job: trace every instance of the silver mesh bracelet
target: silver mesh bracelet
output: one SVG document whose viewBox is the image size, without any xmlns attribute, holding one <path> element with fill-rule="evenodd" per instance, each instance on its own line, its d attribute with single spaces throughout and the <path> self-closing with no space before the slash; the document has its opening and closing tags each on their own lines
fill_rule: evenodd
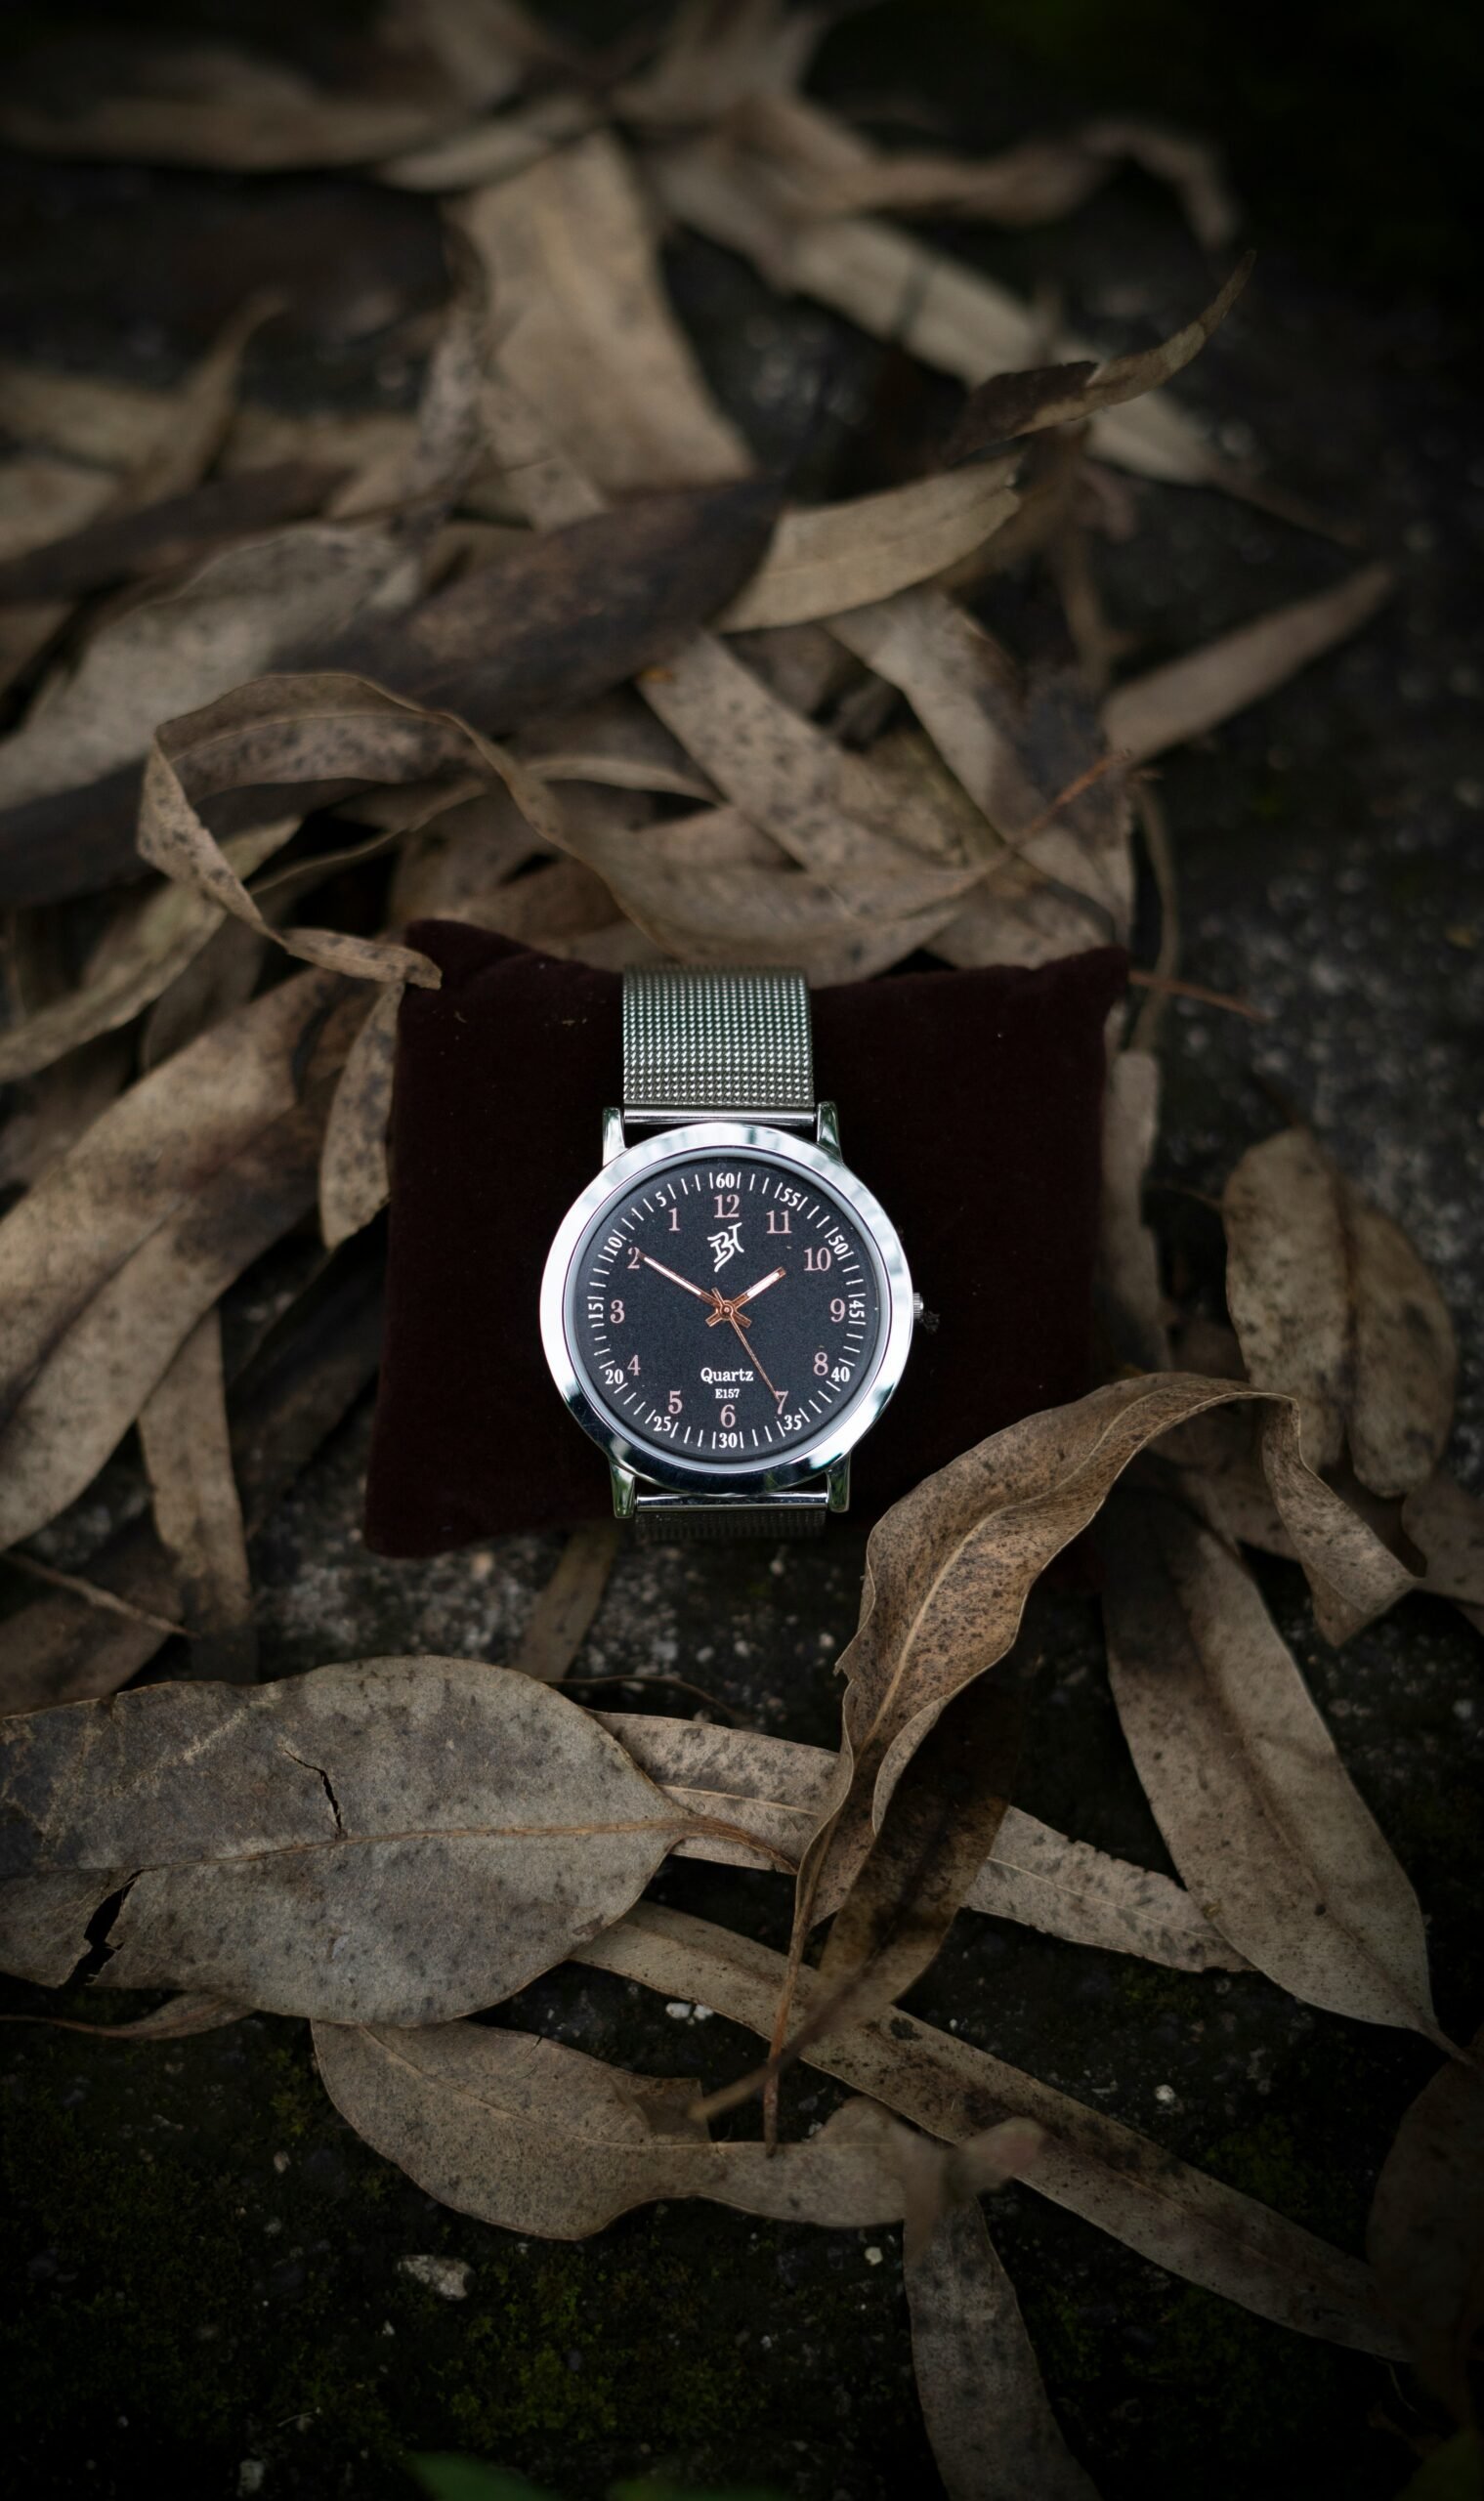
<svg viewBox="0 0 1484 2501">
<path fill-rule="evenodd" d="M 624 1113 L 627 1123 L 665 1125 L 720 1115 L 795 1125 L 814 1120 L 815 1101 L 809 995 L 802 975 L 789 969 L 677 968 L 630 970 L 623 978 Z"/>
<path fill-rule="evenodd" d="M 624 1118 L 627 1124 L 665 1126 L 720 1116 L 788 1126 L 814 1124 L 816 1106 L 808 987 L 801 973 L 782 968 L 670 967 L 628 971 L 623 982 Z M 823 1486 L 770 1497 L 635 1494 L 635 1531 L 641 1543 L 695 1542 L 751 1536 L 788 1538 L 818 1534 L 826 1523 L 828 1494 Z"/>
</svg>

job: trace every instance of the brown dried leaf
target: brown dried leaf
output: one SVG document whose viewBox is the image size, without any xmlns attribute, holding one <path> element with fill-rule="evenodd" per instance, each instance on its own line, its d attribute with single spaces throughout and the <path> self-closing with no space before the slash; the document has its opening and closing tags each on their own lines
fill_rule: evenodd
<svg viewBox="0 0 1484 2501">
<path fill-rule="evenodd" d="M 751 96 L 731 124 L 770 157 L 790 185 L 796 214 L 810 218 L 876 210 L 983 219 L 1017 228 L 1071 214 L 1108 181 L 1125 157 L 1175 189 L 1198 239 L 1209 250 L 1220 249 L 1236 229 L 1237 217 L 1211 148 L 1187 136 L 1138 120 L 1101 121 L 1054 138 L 1030 138 L 991 157 L 960 158 L 937 151 L 885 153 L 811 99 L 791 94 Z"/>
<path fill-rule="evenodd" d="M 380 1338 L 380 1281 L 374 1268 L 338 1263 L 323 1284 L 293 1306 L 266 1350 L 230 1393 L 233 1462 L 250 1536 L 255 1533 L 325 1437 L 341 1420 L 375 1374 Z M 128 1524 L 89 1563 L 92 1586 L 115 1596 L 125 1612 L 109 1616 L 76 1593 L 54 1589 L 8 1618 L 0 1681 L 0 1711 L 29 1711 L 117 1691 L 153 1657 L 166 1635 L 157 1623 L 173 1610 L 178 1598 L 168 1561 L 147 1519 Z"/>
<path fill-rule="evenodd" d="M 242 471 L 120 513 L 110 513 L 0 564 L 0 602 L 81 597 L 91 591 L 147 574 L 166 572 L 201 562 L 225 543 L 318 512 L 346 472 L 301 462 Z"/>
<path fill-rule="evenodd" d="M 934 2137 L 958 2142 L 1009 2115 L 1033 2118 L 1048 2135 L 1027 2185 L 1115 2236 L 1156 2265 L 1294 2330 L 1393 2356 L 1399 2340 L 1380 2314 L 1368 2269 L 1252 2200 L 1189 2167 L 1135 2132 L 953 2035 L 897 2013 L 804 2052 L 806 2062 L 900 2113 Z M 785 1968 L 784 1957 L 737 1934 L 646 1901 L 607 1933 L 577 1948 L 574 1959 L 670 1996 L 686 1996 L 767 2038 Z M 814 1975 L 804 1974 L 799 1999 L 807 2016 Z"/>
<path fill-rule="evenodd" d="M 1376 563 L 1360 570 L 1331 591 L 1277 609 L 1208 645 L 1116 688 L 1103 704 L 1103 727 L 1110 744 L 1139 762 L 1202 735 L 1283 685 L 1308 663 L 1367 624 L 1395 587 L 1390 569 Z"/>
<path fill-rule="evenodd" d="M 615 105 L 626 119 L 660 126 L 718 122 L 760 94 L 790 92 L 799 84 L 830 20 L 824 8 L 783 8 L 777 0 L 685 0 L 668 24 L 654 60 L 616 91 Z"/>
<path fill-rule="evenodd" d="M 419 1657 L 337 1666 L 253 1689 L 173 1682 L 0 1724 L 0 1795 L 7 1802 L 3 1872 L 13 1880 L 95 1870 L 94 1907 L 129 1886 L 108 1928 L 105 1986 L 206 1988 L 255 2006 L 345 2023 L 429 2024 L 499 2002 L 631 1906 L 689 1821 L 576 1705 L 531 1678 L 469 1662 Z M 449 1919 L 448 1903 L 478 1896 L 478 1919 Z"/>
<path fill-rule="evenodd" d="M 0 109 L 0 137 L 24 151 L 45 156 L 213 168 L 221 171 L 273 172 L 368 163 L 423 143 L 458 113 L 452 99 L 363 95 L 317 88 L 297 70 L 231 44 L 204 41 L 172 46 L 133 44 L 128 57 L 128 82 L 58 109 L 43 90 L 32 100 L 19 81 Z"/>
<path fill-rule="evenodd" d="M 337 993 L 326 976 L 306 974 L 213 1030 L 137 1084 L 98 1120 L 0 1226 L 0 1547 L 30 1534 L 79 1494 L 127 1429 L 187 1335 L 232 1281 L 312 1204 L 321 1111 L 313 1091 L 301 1102 L 298 1056 L 313 1043 Z"/>
<path fill-rule="evenodd" d="M 1405 1499 L 1401 1516 L 1403 1529 L 1425 1558 L 1426 1570 L 1422 1585 L 1429 1591 L 1450 1598 L 1484 1631 L 1484 1503 L 1442 1473 Z"/>
<path fill-rule="evenodd" d="M 1476 2370 L 1484 2322 L 1484 2091 L 1479 2062 L 1484 2052 L 1484 2029 L 1471 2042 L 1472 2062 L 1449 2061 L 1410 2105 L 1380 2172 L 1367 2229 L 1367 2250 L 1383 2302 L 1420 2374 L 1462 2425 L 1475 2419 L 1476 2403 L 1469 2377 Z"/>
<path fill-rule="evenodd" d="M 46 2014 L 5 2014 L 0 2021 L 45 2024 L 52 2028 L 96 2038 L 137 2043 L 168 2042 L 196 2036 L 243 2019 L 251 2010 L 209 1992 L 182 1992 L 146 2014 L 112 2023 L 92 2023 Z"/>
<path fill-rule="evenodd" d="M 549 1684 L 560 1684 L 573 1662 L 600 1608 L 619 1548 L 619 1526 L 614 1521 L 597 1521 L 578 1528 L 569 1536 L 555 1570 L 540 1591 L 509 1664 L 512 1669 Z M 622 1741 L 621 1729 L 611 1730 Z"/>
<path fill-rule="evenodd" d="M 404 552 L 384 532 L 366 525 L 305 524 L 218 555 L 182 584 L 131 608 L 97 633 L 71 678 L 0 746 L 0 805 L 9 810 L 50 794 L 69 791 L 145 753 L 155 724 L 208 702 L 307 641 L 327 636 L 378 603 L 406 597 L 414 586 Z"/>
<path fill-rule="evenodd" d="M 597 106 L 588 94 L 560 90 L 538 95 L 522 107 L 490 116 L 377 165 L 377 179 L 394 187 L 418 191 L 471 191 L 498 183 L 526 170 L 559 145 L 591 129 Z"/>
<path fill-rule="evenodd" d="M 742 438 L 715 406 L 657 278 L 651 215 L 621 144 L 606 131 L 597 131 L 463 202 L 454 215 L 483 262 L 502 325 L 499 361 L 510 382 L 542 412 L 562 448 L 605 494 L 744 478 L 752 465 Z"/>
<path fill-rule="evenodd" d="M 934 576 L 975 550 L 1015 515 L 1020 501 L 1012 484 L 1014 463 L 1006 460 L 927 478 L 852 501 L 784 514 L 759 571 L 714 621 L 719 632 L 795 625 L 883 599 Z"/>
<path fill-rule="evenodd" d="M 1101 409 L 1131 402 L 1170 379 L 1194 359 L 1227 315 L 1250 276 L 1254 256 L 1249 252 L 1208 307 L 1197 318 L 1155 348 L 1126 355 L 1090 369 L 1084 364 L 1065 364 L 996 376 L 974 389 L 954 424 L 944 454 L 951 461 L 968 458 L 1001 441 L 1055 426 L 1085 422 Z"/>
<path fill-rule="evenodd" d="M 126 1024 L 179 981 L 203 953 L 223 921 L 222 908 L 205 895 L 168 882 L 124 907 L 96 949 L 76 988 L 40 1008 L 0 1036 L 0 1082 L 45 1070 L 77 1046 Z M 300 821 L 295 814 L 225 841 L 222 853 L 233 875 L 248 875 L 293 835 Z"/>
<path fill-rule="evenodd" d="M 1422 1917 L 1413 1888 L 1352 1783 L 1298 1670 L 1243 1563 L 1179 1506 L 1155 1496 L 1119 1501 L 1101 1542 L 1110 1675 L 1121 1723 L 1147 1798 L 1180 1875 L 1219 1929 L 1255 1967 L 1302 2001 L 1362 2020 L 1410 2027 L 1445 2047 L 1432 2007 Z"/>
<path fill-rule="evenodd" d="M 195 1636 L 191 1664 L 196 1676 L 244 1685 L 257 1677 L 257 1652 L 252 1590 L 241 1506 L 232 1463 L 223 1367 L 220 1312 L 212 1309 L 198 1322 L 139 1412 L 138 1426 L 157 1534 L 172 1565 L 184 1620 Z"/>
<path fill-rule="evenodd" d="M 1400 1227 L 1361 1196 L 1304 1128 L 1276 1133 L 1242 1157 L 1223 1193 L 1229 1306 L 1251 1380 L 1293 1395 L 1302 1414 L 1305 1448 L 1318 1467 L 1334 1466 L 1346 1447 L 1361 1483 L 1385 1496 L 1418 1490 L 1434 1473 L 1451 1426 L 1458 1356 L 1453 1326 L 1436 1285 Z"/>
<path fill-rule="evenodd" d="M 1161 1069 L 1152 1052 L 1111 1046 L 1103 1106 L 1102 1166 L 1098 1260 L 1099 1310 L 1108 1346 L 1116 1361 L 1151 1371 L 1169 1369 L 1171 1360 L 1156 1241 L 1143 1216 L 1143 1189 L 1158 1134 Z"/>
<path fill-rule="evenodd" d="M 1009 2277 L 999 2260 L 977 2203 L 964 2202 L 939 2220 L 923 2252 L 906 2257 L 905 2277 L 917 2395 L 947 2501 L 1095 2501 L 1095 2486 L 1064 2445 Z"/>
<path fill-rule="evenodd" d="M 1006 1428 L 924 1481 L 878 1521 L 869 1541 L 860 1624 L 838 1666 L 848 1684 L 842 1709 L 841 1752 L 824 1814 L 799 1868 L 790 1971 L 796 1974 L 823 1884 L 852 1886 L 884 1821 L 901 1773 L 948 1702 L 1002 1660 L 1014 1642 L 1030 1587 L 1054 1556 L 1093 1519 L 1123 1470 L 1153 1439 L 1210 1408 L 1262 1393 L 1229 1383 L 1168 1373 L 1111 1383 L 1067 1407 L 1043 1412 Z M 1302 1466 L 1293 1405 L 1286 1399 L 1273 1427 L 1301 1483 L 1343 1513 L 1344 1506 Z M 786 1993 L 779 2011 L 774 2049 L 782 2051 L 789 2012 Z M 1301 1522 L 1304 1549 L 1313 1543 L 1313 1519 Z M 1317 1561 L 1332 1565 L 1323 1545 Z"/>
<path fill-rule="evenodd" d="M 695 2196 L 778 2219 L 844 2228 L 900 2219 L 906 2202 L 901 2163 L 889 2125 L 863 2130 L 850 2103 L 811 2140 L 770 2152 L 758 2142 L 714 2143 L 685 2116 L 696 2088 L 685 2080 L 633 2076 L 554 2040 L 482 2024 L 445 2023 L 410 2031 L 316 2023 L 316 2058 L 329 2097 L 356 2131 L 439 2201 L 509 2230 L 559 2240 L 586 2237 L 642 2202 Z M 988 2185 L 1010 2175 L 1010 2156 L 1034 2162 L 1036 2146 L 994 2129 L 960 2150 Z"/>
<path fill-rule="evenodd" d="M 319 1163 L 320 1234 L 331 1250 L 370 1223 L 391 1193 L 386 1142 L 391 1104 L 397 1020 L 404 985 L 392 983 L 374 1000 L 349 1051 L 331 1102 Z"/>
<path fill-rule="evenodd" d="M 751 261 L 780 292 L 812 295 L 902 353 L 974 387 L 996 373 L 1022 369 L 1045 352 L 1038 314 L 998 283 L 884 222 L 858 215 L 799 220 L 790 185 L 766 158 L 724 134 L 655 150 L 647 167 L 662 204 L 681 222 Z M 1127 405 L 1102 410 L 1093 419 L 1091 441 L 1100 457 L 1142 474 L 1174 483 L 1217 484 L 1221 469 L 1199 423 L 1166 398 L 1154 395 Z M 1079 343 L 1068 340 L 1065 353 L 1081 354 Z"/>
<path fill-rule="evenodd" d="M 1170 1879 L 1110 1856 L 1009 1806 L 962 1900 L 965 1908 L 1029 1925 L 1052 1935 L 1185 1970 L 1243 1970 L 1246 1962 L 1216 1933 L 1194 1899 Z M 827 1751 L 738 1728 L 645 1714 L 597 1714 L 651 1777 L 691 1813 L 757 1835 L 758 1842 L 796 1861 L 801 1856 L 826 1802 L 836 1758 Z M 769 1863 L 740 1841 L 707 1832 L 684 1842 L 675 1854 L 749 1866 Z M 834 1912 L 842 1895 L 827 1883 L 815 1906 L 817 1919 Z"/>
</svg>

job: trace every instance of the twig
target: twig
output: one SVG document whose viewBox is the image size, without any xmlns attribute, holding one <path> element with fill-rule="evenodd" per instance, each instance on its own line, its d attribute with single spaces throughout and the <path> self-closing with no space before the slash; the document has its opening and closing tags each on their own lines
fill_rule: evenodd
<svg viewBox="0 0 1484 2501">
<path fill-rule="evenodd" d="M 192 1639 L 197 1637 L 190 1627 L 136 1604 L 81 1577 L 54 1567 L 25 1552 L 13 1547 L 3 1559 L 13 1567 L 48 1585 L 58 1588 L 102 1610 L 146 1626 L 165 1635 Z"/>
<path fill-rule="evenodd" d="M 1222 993 L 1205 985 L 1168 977 L 1154 971 L 1131 967 L 1128 975 L 1129 985 L 1159 996 L 1184 996 L 1239 1015 L 1254 1023 L 1265 1024 L 1272 1021 L 1269 1013 L 1233 995 Z M 1140 1046 L 1138 1025 L 1132 1039 L 1135 1046 Z"/>
<path fill-rule="evenodd" d="M 607 1674 L 575 1677 L 569 1675 L 562 1679 L 564 1688 L 596 1686 L 614 1683 L 643 1687 L 659 1684 L 689 1694 L 710 1709 L 722 1714 L 736 1724 L 746 1725 L 739 1713 L 719 1698 L 693 1683 L 681 1678 L 662 1674 L 640 1674 L 615 1673 Z"/>
</svg>

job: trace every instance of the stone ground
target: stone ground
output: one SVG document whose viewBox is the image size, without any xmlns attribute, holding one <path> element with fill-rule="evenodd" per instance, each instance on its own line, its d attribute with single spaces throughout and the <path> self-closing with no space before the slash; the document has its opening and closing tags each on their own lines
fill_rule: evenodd
<svg viewBox="0 0 1484 2501">
<path fill-rule="evenodd" d="M 174 2048 L 132 2050 L 26 2027 L 2 2046 L 11 2452 L 20 2486 L 36 2495 L 126 2494 L 168 2476 L 203 2497 L 405 2494 L 404 2448 L 456 2448 L 514 2467 L 579 2501 L 645 2468 L 700 2483 L 759 2482 L 795 2501 L 872 2501 L 936 2486 L 912 2389 L 898 2234 L 773 2227 L 703 2205 L 638 2212 L 584 2247 L 528 2243 L 440 2209 L 348 2132 L 317 2087 L 304 2025 L 262 2017 Z M 1180 1002 L 1162 1031 L 1168 1101 L 1154 1202 L 1183 1283 L 1220 1309 L 1215 1193 L 1236 1156 L 1294 1105 L 1434 1261 L 1460 1321 L 1464 1356 L 1455 1463 L 1469 1483 L 1484 1477 L 1484 1383 L 1471 1235 L 1484 1175 L 1477 1049 L 1484 1021 L 1484 768 L 1469 731 L 1479 682 L 1467 618 L 1484 492 L 1448 299 L 1393 282 L 1381 294 L 1282 243 L 1269 247 L 1249 304 L 1189 378 L 1188 399 L 1399 565 L 1399 595 L 1369 633 L 1163 772 L 1180 861 L 1186 974 L 1261 1006 L 1267 1025 Z M 1370 2187 L 1402 2110 L 1436 2063 L 1423 2044 L 1306 2011 L 1257 1977 L 1180 1975 L 968 1918 L 911 2003 L 1348 2247 L 1359 2247 Z M 1285 2484 L 1380 2501 L 1401 2487 L 1434 2423 L 1390 2368 L 1287 2335 L 1166 2275 L 1023 2189 L 991 2210 L 1060 2417 L 1110 2500 L 1175 2501 L 1198 2472 L 1210 2501 Z M 392 270 L 401 308 L 436 293 L 437 259 L 424 203 L 371 199 L 353 182 L 249 185 L 21 166 L 0 193 L 18 347 L 147 375 L 173 369 L 215 317 L 221 234 L 270 259 L 310 215 L 331 260 L 320 294 L 345 309 L 353 262 L 369 305 L 321 349 L 307 318 L 271 380 L 287 399 L 404 397 L 413 375 L 377 328 L 376 271 Z M 1445 1607 L 1416 1599 L 1336 1655 L 1317 1641 L 1297 1572 L 1274 1563 L 1260 1575 L 1354 1773 L 1428 1910 L 1441 2018 L 1457 2035 L 1478 2020 L 1480 1640 Z M 864 1536 L 844 1526 L 826 1551 L 626 1553 L 577 1667 L 631 1708 L 691 1709 L 658 1675 L 688 1678 L 753 1726 L 828 1744 L 836 1721 L 832 1664 L 854 1624 Z M 367 1556 L 357 1529 L 368 1417 L 358 1413 L 272 1521 L 259 1548 L 265 1674 L 403 1647 L 505 1657 L 560 1545 L 530 1537 L 415 1567 Z M 1131 485 L 1138 533 L 1100 558 L 1109 609 L 1147 661 L 1338 576 L 1352 556 L 1217 495 Z M 822 372 L 840 442 L 882 405 L 880 353 L 817 313 L 777 307 L 724 255 L 681 245 L 669 274 L 717 381 L 766 454 L 792 448 Z M 1047 1663 L 1019 1802 L 1102 1846 L 1167 1866 L 1114 1719 L 1090 1600 L 1054 1592 L 1035 1620 Z M 1095 337 L 1152 336 L 1202 297 L 1205 269 L 1162 199 L 1133 182 L 1059 229 L 970 243 L 1003 276 L 1056 286 Z M 749 2037 L 593 1973 L 547 1979 L 506 2012 L 635 2067 L 722 2078 L 752 2058 Z M 778 1879 L 685 1865 L 662 1879 L 663 1897 L 782 1941 L 787 1905 Z M 1053 630 L 1048 609 L 1002 584 L 986 608 L 1023 647 Z M 806 2078 L 791 2087 L 796 2123 L 832 2107 L 835 2088 Z M 60 275 L 98 237 L 91 284 L 64 296 Z"/>
</svg>

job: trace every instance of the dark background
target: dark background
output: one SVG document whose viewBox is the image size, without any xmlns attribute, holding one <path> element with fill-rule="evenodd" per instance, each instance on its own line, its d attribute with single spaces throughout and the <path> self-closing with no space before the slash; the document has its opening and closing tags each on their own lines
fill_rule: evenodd
<svg viewBox="0 0 1484 2501">
<path fill-rule="evenodd" d="M 1197 10 L 1171 0 L 916 3 L 865 11 L 831 32 L 814 82 L 822 94 L 926 107 L 934 136 L 980 148 L 1113 108 L 1182 119 L 1221 140 L 1261 258 L 1243 308 L 1178 388 L 1223 434 L 1398 565 L 1401 593 L 1369 632 L 1163 769 L 1181 874 L 1187 974 L 1264 1007 L 1263 1028 L 1186 1002 L 1166 1020 L 1166 1115 L 1153 1196 L 1180 1289 L 1219 1309 L 1219 1234 L 1208 1202 L 1238 1154 L 1295 1105 L 1366 1188 L 1409 1226 L 1451 1295 L 1465 1351 L 1455 1465 L 1469 1484 L 1484 1476 L 1475 1241 L 1484 1172 L 1478 1077 L 1484 1018 L 1477 564 L 1484 484 L 1471 372 L 1479 55 L 1474 11 L 1420 5 Z M 204 2496 L 399 2493 L 402 2446 L 467 2448 L 589 2501 L 645 2467 L 719 2483 L 756 2479 L 804 2501 L 871 2501 L 935 2486 L 911 2383 L 897 2234 L 790 2231 L 697 2205 L 636 2214 L 585 2248 L 525 2244 L 437 2208 L 341 2127 L 313 2078 L 304 2027 L 266 2018 L 161 2051 L 20 2028 L 3 2036 L 11 2470 L 26 2492 L 123 2494 L 173 2477 Z M 254 347 L 247 388 L 289 404 L 408 403 L 444 282 L 435 205 L 340 175 L 240 178 L 14 160 L 0 170 L 0 307 L 7 352 L 157 381 L 180 371 L 251 284 L 277 279 L 293 303 Z M 1399 2115 L 1436 2063 L 1420 2042 L 1316 2014 L 1255 1978 L 1183 1977 L 979 1919 L 962 1923 L 912 2003 L 1352 2249 Z M 1286 2334 L 1175 2281 L 1026 2192 L 992 2210 L 1061 2420 L 1110 2501 L 1318 2486 L 1375 2501 L 1399 2492 L 1442 2424 L 1398 2373 Z M 1445 1607 L 1417 1599 L 1336 1655 L 1317 1642 L 1297 1573 L 1264 1564 L 1260 1578 L 1353 1770 L 1428 1909 L 1441 2019 L 1457 2037 L 1478 2021 L 1480 1640 Z M 827 1554 L 625 1555 L 578 1669 L 693 1677 L 757 1726 L 828 1744 L 837 1706 L 827 1668 L 853 1626 L 861 1556 L 848 1531 Z M 363 1410 L 282 1507 L 258 1547 L 265 1674 L 405 1646 L 503 1657 L 559 1547 L 535 1538 L 413 1567 L 367 1557 L 358 1535 Z M 714 382 L 766 458 L 809 462 L 811 492 L 839 492 L 909 458 L 947 392 L 813 306 L 781 306 L 724 253 L 680 239 L 666 267 Z M 1340 576 L 1356 555 L 1217 495 L 1129 482 L 1138 533 L 1097 552 L 1103 592 L 1136 668 Z M 930 229 L 1015 286 L 1057 291 L 1080 326 L 1114 350 L 1161 336 L 1209 292 L 1210 270 L 1162 191 L 1129 173 L 1072 219 L 1025 233 Z M 1062 1594 L 1038 1618 L 1048 1676 L 1019 1795 L 1026 1808 L 1121 1853 L 1166 1865 L 1114 1721 L 1090 1606 Z M 749 2041 L 598 1978 L 552 1978 L 510 2012 L 631 2065 L 721 2077 L 751 2059 Z M 148 21 L 251 40 L 351 73 L 360 10 L 265 5 L 151 9 Z M 773 1880 L 683 1867 L 665 1876 L 666 1896 L 781 1940 L 786 1906 Z M 1020 652 L 1054 646 L 1060 627 L 1048 591 L 999 582 L 985 612 Z M 10 11 L 7 45 L 43 39 L 79 76 L 90 59 L 81 15 Z M 467 2262 L 467 2297 L 446 2303 L 400 2267 L 420 2252 Z M 794 2119 L 823 2116 L 832 2091 L 797 2083 Z M 144 13 L 110 10 L 102 35 L 116 45 Z M 594 7 L 565 21 L 608 30 L 626 13 Z M 661 1686 L 634 1706 L 691 1708 Z"/>
</svg>

